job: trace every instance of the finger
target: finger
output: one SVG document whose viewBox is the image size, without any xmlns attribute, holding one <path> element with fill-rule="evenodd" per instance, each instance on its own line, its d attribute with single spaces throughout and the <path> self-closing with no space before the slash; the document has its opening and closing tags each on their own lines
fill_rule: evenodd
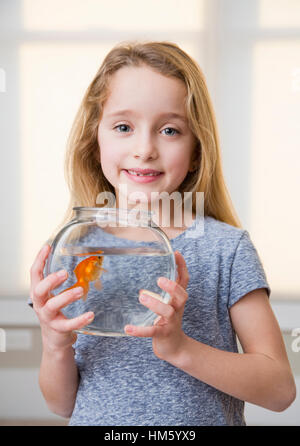
<svg viewBox="0 0 300 446">
<path fill-rule="evenodd" d="M 33 264 L 30 270 L 31 281 L 31 285 L 33 289 L 37 284 L 40 281 L 44 278 L 43 274 L 44 266 L 45 268 L 45 263 L 50 251 L 50 246 L 51 245 L 47 244 L 42 247 L 37 255 Z"/>
<path fill-rule="evenodd" d="M 67 271 L 63 270 L 59 271 L 51 274 L 44 279 L 38 282 L 36 286 L 33 291 L 33 302 L 36 307 L 42 307 L 46 303 L 49 298 L 50 291 L 54 289 L 65 281 L 68 275 Z"/>
<path fill-rule="evenodd" d="M 176 260 L 178 276 L 176 280 L 179 285 L 186 289 L 189 281 L 189 275 L 185 260 L 181 253 L 179 251 L 175 251 L 175 260 Z"/>
<path fill-rule="evenodd" d="M 157 281 L 158 285 L 171 296 L 170 305 L 172 305 L 175 309 L 176 310 L 180 310 L 184 305 L 188 297 L 188 295 L 185 289 L 177 282 L 175 282 L 164 277 L 160 277 Z"/>
<path fill-rule="evenodd" d="M 68 319 L 62 314 L 54 320 L 50 324 L 53 329 L 60 332 L 69 332 L 74 330 L 78 330 L 89 324 L 94 318 L 94 313 L 92 312 L 88 312 L 81 315 L 71 319 Z"/>
<path fill-rule="evenodd" d="M 54 318 L 59 311 L 71 303 L 82 298 L 84 291 L 82 287 L 77 287 L 70 290 L 61 293 L 56 296 L 54 296 L 47 300 L 46 304 L 44 305 L 44 309 L 46 316 L 50 318 Z"/>
<path fill-rule="evenodd" d="M 163 317 L 168 321 L 173 317 L 175 313 L 175 309 L 171 305 L 161 302 L 161 300 L 154 296 L 154 293 L 148 294 L 150 293 L 145 290 L 143 290 L 139 297 L 140 302 L 156 314 Z"/>
<path fill-rule="evenodd" d="M 126 325 L 124 328 L 125 333 L 131 336 L 142 337 L 152 337 L 155 335 L 157 328 L 156 326 L 151 326 L 143 327 L 132 325 Z"/>
</svg>

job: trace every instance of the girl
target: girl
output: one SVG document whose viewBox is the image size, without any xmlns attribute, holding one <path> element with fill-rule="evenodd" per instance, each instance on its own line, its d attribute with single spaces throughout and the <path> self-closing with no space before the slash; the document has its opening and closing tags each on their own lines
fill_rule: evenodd
<svg viewBox="0 0 300 446">
<path fill-rule="evenodd" d="M 94 315 L 89 312 L 68 321 L 61 312 L 62 308 L 82 296 L 82 289 L 74 289 L 52 297 L 51 291 L 66 280 L 66 270 L 44 278 L 43 271 L 50 248 L 47 244 L 38 254 L 31 269 L 31 299 L 41 325 L 43 349 L 39 380 L 41 389 L 50 409 L 64 417 L 70 417 L 71 425 L 244 425 L 244 400 L 277 412 L 286 409 L 295 398 L 295 385 L 279 328 L 269 303 L 270 290 L 260 259 L 247 231 L 242 229 L 231 203 L 224 181 L 215 118 L 204 77 L 197 63 L 175 44 L 167 42 L 126 42 L 118 45 L 107 55 L 85 95 L 71 131 L 66 162 L 71 197 L 70 206 L 64 223 L 71 219 L 73 206 L 96 206 L 98 193 L 108 191 L 115 193 L 117 208 L 121 199 L 121 184 L 126 185 L 128 193 L 142 192 L 145 198 L 139 205 L 145 210 L 151 200 L 151 192 L 204 192 L 204 235 L 193 236 L 198 219 L 193 195 L 193 223 L 189 226 L 175 227 L 173 215 L 169 227 L 163 228 L 170 239 L 176 257 L 177 281 L 158 279 L 158 285 L 172 297 L 168 305 L 144 292 L 140 294 L 140 302 L 159 316 L 152 327 L 125 326 L 127 338 L 76 336 L 73 330 L 80 329 L 92 320 Z M 155 171 L 151 181 L 136 175 L 138 169 Z M 134 282 L 141 271 L 130 272 L 130 282 Z M 243 349 L 243 354 L 238 353 L 236 334 Z"/>
</svg>

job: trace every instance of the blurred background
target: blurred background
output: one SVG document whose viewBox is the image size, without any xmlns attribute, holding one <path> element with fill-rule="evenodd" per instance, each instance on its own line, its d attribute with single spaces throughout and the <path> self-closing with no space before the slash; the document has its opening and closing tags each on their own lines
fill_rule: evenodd
<svg viewBox="0 0 300 446">
<path fill-rule="evenodd" d="M 248 230 L 262 260 L 271 288 L 271 303 L 280 324 L 299 393 L 300 387 L 300 210 L 299 203 L 300 179 L 300 0 L 126 0 L 0 0 L 0 52 L 1 216 L 0 351 L 0 386 L 0 425 L 65 425 L 67 420 L 52 414 L 48 409 L 39 390 L 38 375 L 41 356 L 40 328 L 35 313 L 26 303 L 29 293 L 29 271 L 37 252 L 62 219 L 68 202 L 68 191 L 64 180 L 63 161 L 67 136 L 83 95 L 108 51 L 118 42 L 131 39 L 169 40 L 175 42 L 196 59 L 205 74 L 218 122 L 225 176 L 231 196 L 244 228 Z M 276 413 L 246 403 L 246 420 L 248 425 L 300 425 L 300 395 L 285 412 Z"/>
</svg>

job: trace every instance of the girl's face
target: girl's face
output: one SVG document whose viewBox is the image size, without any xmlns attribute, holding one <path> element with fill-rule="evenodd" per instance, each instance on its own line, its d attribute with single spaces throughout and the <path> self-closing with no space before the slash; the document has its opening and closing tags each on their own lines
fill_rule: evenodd
<svg viewBox="0 0 300 446">
<path fill-rule="evenodd" d="M 127 199 L 134 192 L 143 192 L 147 198 L 147 204 L 151 203 L 151 192 L 166 192 L 170 194 L 176 191 L 185 178 L 191 166 L 192 153 L 196 143 L 196 139 L 189 128 L 186 115 L 184 101 L 187 93 L 184 83 L 178 79 L 164 76 L 145 65 L 138 67 L 124 67 L 118 70 L 112 77 L 110 81 L 110 94 L 104 106 L 102 115 L 98 130 L 98 141 L 100 149 L 100 159 L 103 172 L 108 181 L 114 186 L 118 204 L 120 197 L 120 184 L 127 186 L 122 190 L 127 190 Z M 160 174 L 156 176 L 136 176 L 131 171 L 135 169 L 152 169 Z M 145 205 L 144 200 L 140 201 Z"/>
</svg>

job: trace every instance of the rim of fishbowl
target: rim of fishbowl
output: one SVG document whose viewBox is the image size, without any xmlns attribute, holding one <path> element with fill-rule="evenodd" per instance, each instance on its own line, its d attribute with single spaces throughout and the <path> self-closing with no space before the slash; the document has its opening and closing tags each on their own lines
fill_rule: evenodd
<svg viewBox="0 0 300 446">
<path fill-rule="evenodd" d="M 156 213 L 152 211 L 148 211 L 137 209 L 118 208 L 98 207 L 77 206 L 75 206 L 77 207 L 73 207 L 74 212 L 75 211 L 98 211 L 103 211 L 106 213 L 124 213 L 129 215 L 134 213 L 134 212 L 138 213 L 138 212 L 145 216 L 145 217 L 152 218 L 155 214 Z"/>
</svg>

